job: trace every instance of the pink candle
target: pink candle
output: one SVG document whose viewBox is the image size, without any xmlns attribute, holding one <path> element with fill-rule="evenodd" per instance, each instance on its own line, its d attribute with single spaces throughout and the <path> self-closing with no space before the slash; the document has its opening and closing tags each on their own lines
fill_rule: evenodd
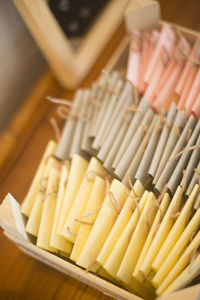
<svg viewBox="0 0 200 300">
<path fill-rule="evenodd" d="M 131 42 L 130 46 L 128 62 L 127 71 L 127 80 L 131 82 L 133 85 L 137 87 L 138 85 L 139 70 L 141 51 L 141 32 L 139 31 L 134 31 L 133 34 L 133 39 Z"/>
<path fill-rule="evenodd" d="M 154 52 L 149 63 L 146 71 L 144 76 L 144 80 L 147 84 L 150 82 L 153 75 L 160 59 L 160 57 L 163 53 L 163 48 L 165 48 L 168 54 L 169 53 L 170 53 L 172 49 L 176 39 L 175 33 L 169 26 L 165 25 L 162 28 L 161 32 L 160 37 L 157 44 Z"/>
<path fill-rule="evenodd" d="M 164 71 L 162 76 L 158 82 L 158 84 L 155 90 L 155 97 L 157 97 L 166 83 L 168 81 L 171 74 L 174 68 L 175 64 L 174 60 L 172 59 L 171 59 Z"/>
<path fill-rule="evenodd" d="M 178 95 L 181 95 L 183 89 L 187 80 L 190 76 L 190 73 L 194 67 L 194 66 L 190 60 L 189 59 L 185 65 L 184 69 L 181 76 L 176 88 L 175 91 Z M 198 48 L 200 44 L 200 38 L 199 36 L 196 40 L 192 50 L 191 50 L 190 54 L 191 58 L 196 59 L 197 59 L 197 54 Z"/>
<path fill-rule="evenodd" d="M 185 104 L 185 107 L 188 113 L 190 113 L 195 102 L 199 93 L 200 93 L 200 69 L 199 67 L 196 75 L 191 89 L 188 97 Z"/>
<path fill-rule="evenodd" d="M 196 72 L 195 68 L 192 68 L 186 82 L 185 83 L 185 84 L 182 90 L 180 99 L 179 100 L 177 107 L 180 110 L 184 110 L 186 101 L 187 97 L 188 98 L 190 91 L 192 87 L 193 82 L 196 74 Z"/>
<path fill-rule="evenodd" d="M 158 96 L 156 98 L 154 102 L 153 103 L 153 107 L 158 111 L 164 108 L 167 109 L 170 105 L 175 93 L 174 92 L 175 88 L 181 73 L 181 66 L 178 64 L 176 64 L 168 80 Z"/>
<path fill-rule="evenodd" d="M 193 106 L 192 107 L 192 113 L 196 116 L 194 117 L 199 118 L 200 116 L 200 94 L 199 94 Z"/>
<path fill-rule="evenodd" d="M 146 66 L 148 62 L 148 53 L 150 45 L 150 36 L 149 32 L 144 32 L 142 36 L 142 48 L 140 64 L 139 72 L 138 89 L 140 93 L 143 93 L 145 89 L 146 86 L 143 80 L 144 74 L 146 67 Z"/>
</svg>

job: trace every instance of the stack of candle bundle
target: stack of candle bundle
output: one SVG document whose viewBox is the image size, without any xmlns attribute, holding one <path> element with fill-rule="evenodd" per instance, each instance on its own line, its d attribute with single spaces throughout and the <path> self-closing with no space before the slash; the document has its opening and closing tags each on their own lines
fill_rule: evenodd
<svg viewBox="0 0 200 300">
<path fill-rule="evenodd" d="M 198 118 L 200 115 L 200 63 L 199 59 L 200 55 L 200 36 L 198 36 L 193 44 L 189 43 L 188 41 L 178 30 L 176 26 L 170 26 L 165 24 L 160 31 L 156 29 L 149 31 L 134 31 L 131 43 L 127 73 L 127 79 L 131 81 L 134 86 L 137 87 L 148 103 L 158 110 L 169 107 L 173 99 L 177 99 L 178 105 L 178 109 L 184 109 L 189 113 L 194 113 Z"/>
<path fill-rule="evenodd" d="M 133 186 L 127 175 L 128 186 L 116 179 L 112 178 L 97 159 L 92 157 L 89 162 L 78 154 L 74 154 L 70 162 L 60 162 L 55 156 L 57 145 L 54 141 L 50 141 L 44 154 L 30 189 L 22 205 L 22 213 L 28 217 L 26 228 L 27 232 L 37 237 L 36 245 L 48 251 L 68 257 L 78 265 L 88 270 L 96 273 L 110 280 L 147 299 L 155 296 L 155 288 L 158 295 L 173 291 L 184 286 L 198 274 L 200 268 L 198 251 L 200 244 L 200 208 L 199 181 L 199 175 L 196 171 L 187 189 L 186 175 L 181 185 L 177 185 L 174 195 L 165 187 L 158 198 L 153 191 L 148 191 L 138 179 Z"/>
<path fill-rule="evenodd" d="M 157 115 L 144 99 L 140 101 L 133 95 L 131 83 L 123 81 L 118 72 L 113 72 L 108 79 L 108 73 L 102 76 L 101 84 L 94 83 L 91 89 L 77 91 L 58 146 L 53 140 L 48 145 L 29 191 L 22 205 L 22 213 L 28 217 L 26 231 L 37 238 L 37 246 L 54 253 L 67 257 L 78 265 L 108 279 L 145 298 L 153 298 L 157 294 L 168 293 L 184 286 L 198 274 L 200 268 L 198 250 L 200 243 L 199 235 L 200 219 L 199 175 L 200 171 L 200 121 L 192 115 L 188 116 L 184 111 L 178 110 L 175 103 L 171 104 L 169 111 L 163 110 Z M 54 102 L 65 103 L 65 101 L 51 98 Z M 64 109 L 59 109 L 63 115 Z"/>
</svg>

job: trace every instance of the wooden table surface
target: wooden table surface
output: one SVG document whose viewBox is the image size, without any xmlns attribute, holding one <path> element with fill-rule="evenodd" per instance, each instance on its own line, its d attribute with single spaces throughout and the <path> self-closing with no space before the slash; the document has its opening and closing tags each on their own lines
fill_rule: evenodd
<svg viewBox="0 0 200 300">
<path fill-rule="evenodd" d="M 2 153 L 8 155 L 0 171 L 1 183 L 0 181 L 1 201 L 9 191 L 20 203 L 22 201 L 26 193 L 43 151 L 47 142 L 50 138 L 54 138 L 54 134 L 48 119 L 55 115 L 55 107 L 48 103 L 45 99 L 46 94 L 65 96 L 68 98 L 72 98 L 74 91 L 62 91 L 51 72 L 47 71 L 34 89 L 24 106 L 9 126 L 2 140 L 8 142 L 10 148 L 6 148 L 0 143 Z M 25 255 L 3 235 L 1 230 L 0 235 L 0 299 L 70 299 L 82 299 L 87 300 L 96 299 L 109 300 L 109 297 L 47 266 Z M 200 0 L 160 0 L 163 19 L 194 29 L 200 30 Z M 97 77 L 104 65 L 124 34 L 124 30 L 122 26 L 112 40 L 82 85 L 83 87 L 90 86 L 90 83 Z M 27 127 L 27 116 L 30 119 Z M 32 111 L 34 111 L 34 117 L 32 117 Z M 42 100 L 37 103 L 37 99 Z M 26 116 L 26 120 L 24 121 L 24 116 Z"/>
</svg>

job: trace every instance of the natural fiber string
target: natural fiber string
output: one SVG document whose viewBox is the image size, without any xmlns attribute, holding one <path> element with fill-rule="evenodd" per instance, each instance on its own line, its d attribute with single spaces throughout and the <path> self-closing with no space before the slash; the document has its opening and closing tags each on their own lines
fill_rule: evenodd
<svg viewBox="0 0 200 300">
<path fill-rule="evenodd" d="M 74 218 L 74 221 L 82 224 L 87 225 L 93 226 L 94 224 L 95 223 L 85 221 L 83 220 L 77 219 L 79 218 Z"/>
<path fill-rule="evenodd" d="M 107 90 L 109 92 L 114 95 L 116 95 L 116 97 L 119 97 L 120 93 L 120 91 L 116 92 L 113 84 L 111 79 L 110 78 L 109 73 L 105 70 L 103 68 L 102 72 L 105 76 L 109 87 Z"/>
<path fill-rule="evenodd" d="M 193 63 L 193 65 L 198 66 L 200 65 L 200 61 L 193 58 L 189 55 L 187 53 L 186 54 L 184 50 L 180 48 L 181 49 L 179 49 L 181 53 L 182 53 L 184 57 Z M 181 39 L 183 39 L 184 38 L 180 31 L 176 25 L 177 24 L 173 24 L 171 25 L 172 27 L 180 38 Z"/>
<path fill-rule="evenodd" d="M 77 234 L 72 232 L 71 231 L 69 226 L 66 227 L 68 228 L 66 228 L 69 234 L 73 236 L 77 236 Z"/>
<path fill-rule="evenodd" d="M 83 214 L 82 217 L 85 218 L 91 215 L 95 214 L 100 210 L 102 206 L 99 206 L 99 207 L 95 209 L 90 211 Z"/>
<path fill-rule="evenodd" d="M 60 131 L 59 127 L 55 119 L 55 118 L 52 117 L 50 120 L 50 124 L 52 125 L 56 140 L 58 142 L 60 139 L 61 134 Z"/>
<path fill-rule="evenodd" d="M 176 220 L 180 214 L 182 209 L 181 210 L 181 206 L 180 208 L 175 207 L 174 211 L 171 215 L 170 218 L 174 220 Z M 187 171 L 183 170 L 183 183 L 181 191 L 179 197 L 182 197 L 183 195 L 183 193 L 185 189 L 187 180 L 186 176 L 186 172 Z M 177 203 L 179 202 L 178 200 Z"/>
<path fill-rule="evenodd" d="M 132 198 L 133 202 L 133 203 L 135 206 L 135 207 L 133 207 L 132 206 L 132 211 L 134 211 L 136 206 L 136 208 L 137 208 L 139 214 L 139 216 L 141 212 L 139 207 L 138 200 L 139 202 L 139 197 L 137 196 L 133 186 L 131 182 L 130 176 L 127 173 L 125 176 L 128 183 L 130 187 L 130 192 L 126 192 L 128 196 Z M 131 194 L 132 191 L 134 195 Z"/>
<path fill-rule="evenodd" d="M 46 186 L 44 185 L 44 181 L 47 181 L 48 179 L 48 177 L 44 177 L 40 179 L 39 184 L 40 185 L 39 192 L 45 193 L 46 189 Z"/>
<path fill-rule="evenodd" d="M 88 171 L 87 171 L 85 175 L 85 178 L 89 181 L 94 181 L 96 177 L 97 176 L 98 176 L 105 180 L 111 180 L 112 178 L 109 174 L 107 175 L 108 174 L 103 175 L 99 172 L 92 170 Z M 92 178 L 90 177 L 92 174 Z"/>
<path fill-rule="evenodd" d="M 162 57 L 161 55 L 162 62 L 164 66 L 168 66 L 167 65 L 170 59 L 170 56 L 168 52 L 164 46 L 162 48 Z"/>
<path fill-rule="evenodd" d="M 147 130 L 147 126 L 145 125 L 141 122 L 138 124 L 139 125 L 137 126 L 142 128 L 142 134 L 144 135 L 145 134 Z"/>
<path fill-rule="evenodd" d="M 199 255 L 200 251 L 200 244 L 197 248 L 192 251 L 189 262 L 189 269 L 188 270 L 190 274 L 192 272 L 193 262 L 194 262 L 196 257 Z M 200 275 L 200 270 L 199 273 Z"/>
<path fill-rule="evenodd" d="M 47 197 L 51 196 L 51 195 L 59 193 L 58 192 L 58 190 L 56 190 L 51 192 L 50 192 L 45 195 L 42 201 L 45 201 Z"/>
<path fill-rule="evenodd" d="M 188 144 L 188 142 L 190 138 L 192 133 L 192 129 L 190 128 L 188 131 L 188 135 L 187 136 L 186 141 Z"/>
<path fill-rule="evenodd" d="M 191 151 L 195 149 L 199 149 L 200 148 L 200 144 L 198 145 L 196 145 L 188 147 L 183 148 L 183 150 L 178 153 L 174 156 L 167 161 L 170 162 L 171 162 L 176 159 L 184 153 L 188 151 Z"/>
<path fill-rule="evenodd" d="M 142 115 L 144 115 L 144 112 L 143 112 L 137 108 L 133 107 L 125 107 L 124 110 L 124 121 L 128 122 L 128 120 L 127 116 L 129 112 L 137 113 L 135 112 L 137 112 L 141 114 Z"/>
</svg>

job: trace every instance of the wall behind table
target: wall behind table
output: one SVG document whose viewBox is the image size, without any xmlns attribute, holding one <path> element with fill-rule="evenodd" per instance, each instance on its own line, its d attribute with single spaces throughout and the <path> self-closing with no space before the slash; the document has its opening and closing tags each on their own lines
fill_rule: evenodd
<svg viewBox="0 0 200 300">
<path fill-rule="evenodd" d="M 27 95 L 39 76 L 44 70 L 46 64 L 43 58 L 20 17 L 11 0 L 0 0 L 0 131 L 2 131 L 6 126 Z"/>
</svg>

